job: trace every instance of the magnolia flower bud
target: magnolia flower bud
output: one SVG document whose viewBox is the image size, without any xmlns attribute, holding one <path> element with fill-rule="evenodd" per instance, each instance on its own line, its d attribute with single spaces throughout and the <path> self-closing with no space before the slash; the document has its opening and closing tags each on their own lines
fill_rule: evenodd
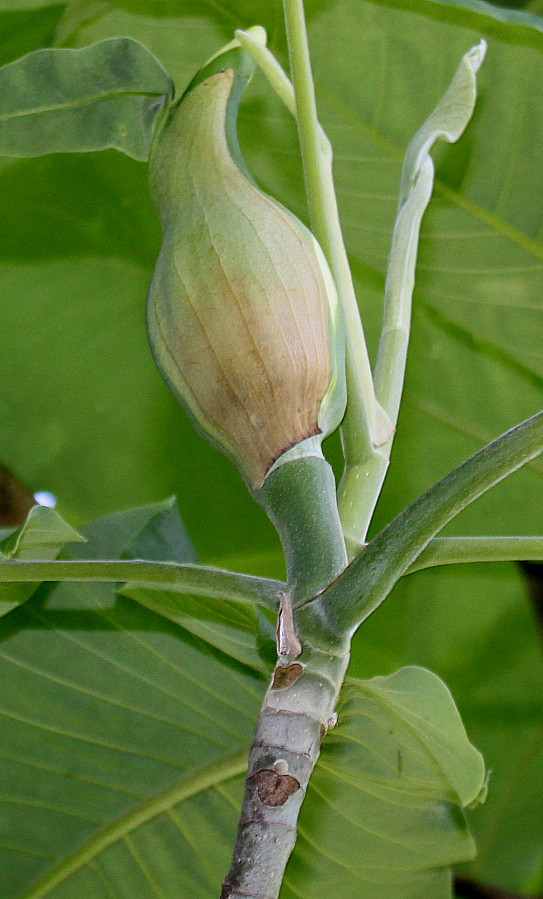
<svg viewBox="0 0 543 899">
<path fill-rule="evenodd" d="M 294 216 L 258 188 L 245 167 L 237 144 L 236 125 L 238 102 L 254 68 L 249 56 L 238 45 L 216 56 L 195 78 L 161 130 L 151 157 L 150 174 L 151 192 L 160 214 L 164 238 L 148 295 L 148 330 L 155 359 L 168 384 L 202 433 L 235 461 L 253 492 L 259 489 L 272 466 L 287 451 L 313 436 L 323 437 L 340 423 L 345 402 L 338 306 L 334 285 L 323 255 L 315 239 Z"/>
</svg>

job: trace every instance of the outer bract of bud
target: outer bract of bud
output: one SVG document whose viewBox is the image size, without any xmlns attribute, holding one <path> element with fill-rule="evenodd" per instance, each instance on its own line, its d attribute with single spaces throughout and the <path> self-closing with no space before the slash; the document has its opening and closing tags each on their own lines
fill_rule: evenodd
<svg viewBox="0 0 543 899">
<path fill-rule="evenodd" d="M 150 173 L 151 191 L 162 221 L 163 243 L 150 287 L 148 303 L 148 330 L 155 359 L 164 377 L 201 432 L 238 465 L 250 489 L 257 492 L 270 469 L 284 453 L 312 436 L 323 436 L 337 426 L 344 412 L 345 396 L 338 305 L 333 282 L 322 253 L 314 238 L 292 214 L 256 187 L 239 153 L 236 132 L 237 107 L 253 66 L 248 56 L 239 46 L 215 57 L 196 77 L 162 129 L 152 153 Z"/>
</svg>

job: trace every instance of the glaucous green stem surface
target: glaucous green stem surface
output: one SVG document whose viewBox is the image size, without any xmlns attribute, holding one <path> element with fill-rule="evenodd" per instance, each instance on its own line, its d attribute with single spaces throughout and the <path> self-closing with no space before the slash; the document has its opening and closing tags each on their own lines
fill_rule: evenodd
<svg viewBox="0 0 543 899">
<path fill-rule="evenodd" d="M 518 425 L 488 444 L 434 485 L 404 510 L 370 542 L 341 575 L 321 594 L 299 611 L 300 615 L 318 619 L 323 627 L 328 627 L 331 635 L 340 632 L 353 632 L 380 604 L 388 595 L 396 582 L 415 562 L 434 536 L 464 508 L 493 486 L 543 451 L 543 411 Z"/>
</svg>

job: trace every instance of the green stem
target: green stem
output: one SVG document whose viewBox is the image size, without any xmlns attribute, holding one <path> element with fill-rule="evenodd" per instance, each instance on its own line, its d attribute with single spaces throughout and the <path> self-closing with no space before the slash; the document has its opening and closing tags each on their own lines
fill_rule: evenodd
<svg viewBox="0 0 543 899">
<path fill-rule="evenodd" d="M 327 586 L 347 566 L 347 556 L 337 509 L 335 480 L 331 467 L 322 456 L 310 456 L 280 465 L 267 477 L 257 498 L 274 524 L 280 536 L 287 566 L 288 590 L 295 607 Z"/>
<path fill-rule="evenodd" d="M 273 610 L 277 610 L 279 594 L 287 585 L 279 581 L 226 571 L 209 567 L 160 562 L 140 561 L 0 561 L 0 583 L 58 581 L 93 582 L 129 582 L 145 587 L 161 587 L 178 592 L 210 597 L 254 602 Z"/>
<path fill-rule="evenodd" d="M 298 128 L 312 230 L 321 246 L 330 266 L 342 307 L 346 334 L 346 364 L 348 404 L 343 430 L 346 465 L 356 464 L 362 454 L 364 458 L 372 456 L 377 422 L 377 411 L 370 364 L 346 251 L 342 235 L 332 173 L 332 152 L 330 144 L 318 121 L 314 88 L 302 0 L 284 0 L 285 17 L 292 77 L 294 86 Z"/>
<path fill-rule="evenodd" d="M 479 562 L 520 561 L 543 561 L 543 536 L 482 536 L 480 537 L 448 537 L 432 539 L 426 548 L 408 568 L 405 574 L 432 567 L 453 564 L 462 564 Z"/>
<path fill-rule="evenodd" d="M 543 451 L 543 411 L 497 438 L 433 486 L 402 512 L 372 540 L 342 574 L 327 589 L 298 612 L 298 620 L 305 626 L 305 615 L 314 628 L 319 621 L 321 627 L 329 630 L 331 634 L 353 632 L 386 598 L 397 581 L 410 567 L 436 534 L 453 518 L 480 495 Z"/>
</svg>

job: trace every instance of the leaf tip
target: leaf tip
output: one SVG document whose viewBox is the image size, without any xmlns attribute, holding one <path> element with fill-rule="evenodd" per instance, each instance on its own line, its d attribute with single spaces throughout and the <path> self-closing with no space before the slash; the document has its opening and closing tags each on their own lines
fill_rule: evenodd
<svg viewBox="0 0 543 899">
<path fill-rule="evenodd" d="M 487 41 L 485 39 L 481 39 L 479 43 L 475 45 L 466 53 L 465 58 L 472 70 L 474 74 L 477 72 L 484 61 L 488 47 Z"/>
</svg>

